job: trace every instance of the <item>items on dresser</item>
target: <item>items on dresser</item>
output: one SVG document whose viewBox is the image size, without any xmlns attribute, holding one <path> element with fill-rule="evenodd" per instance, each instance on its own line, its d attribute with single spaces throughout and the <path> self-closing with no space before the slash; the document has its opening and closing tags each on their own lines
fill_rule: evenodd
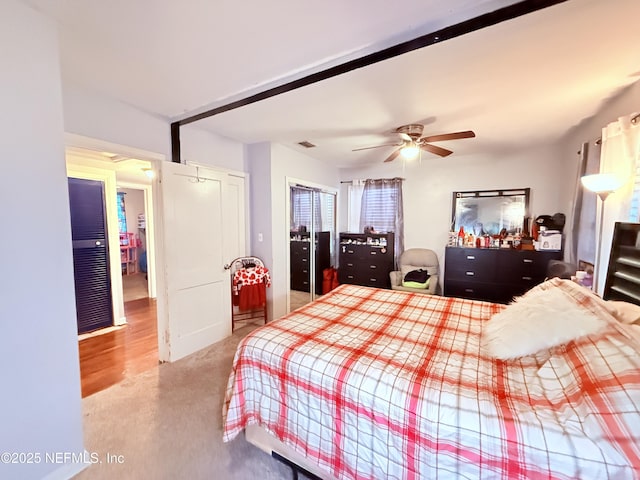
<svg viewBox="0 0 640 480">
<path fill-rule="evenodd" d="M 341 284 L 345 283 L 383 288 L 390 288 L 390 272 L 394 270 L 394 236 L 393 232 L 385 233 L 345 233 L 339 233 L 339 262 L 338 279 Z"/>
<path fill-rule="evenodd" d="M 615 222 L 613 238 L 603 296 L 604 300 L 613 300 L 624 301 L 640 305 L 640 223 Z"/>
<path fill-rule="evenodd" d="M 312 248 L 315 248 L 315 290 L 316 294 L 322 294 L 323 286 L 323 270 L 331 266 L 330 253 L 330 232 L 326 231 L 315 233 L 315 246 L 310 243 L 310 232 L 304 231 L 290 232 L 290 289 L 299 291 L 310 292 L 311 286 L 311 254 Z"/>
<path fill-rule="evenodd" d="M 508 303 L 516 296 L 521 295 L 534 286 L 544 281 L 547 274 L 547 268 L 549 260 L 562 260 L 562 251 L 542 251 L 499 249 L 489 249 L 446 247 L 444 273 L 444 296 L 458 297 L 502 303 Z"/>
</svg>

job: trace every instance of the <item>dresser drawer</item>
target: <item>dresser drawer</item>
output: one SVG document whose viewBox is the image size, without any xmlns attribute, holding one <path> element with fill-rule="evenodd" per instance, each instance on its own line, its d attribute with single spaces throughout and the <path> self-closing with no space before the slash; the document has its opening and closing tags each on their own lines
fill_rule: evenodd
<svg viewBox="0 0 640 480">
<path fill-rule="evenodd" d="M 446 250 L 445 265 L 447 277 L 453 280 L 493 281 L 496 276 L 496 264 L 495 251 L 475 249 L 449 248 Z"/>
<path fill-rule="evenodd" d="M 444 285 L 444 295 L 448 297 L 454 297 L 490 301 L 495 301 L 496 293 L 495 285 L 488 283 L 447 280 Z"/>
</svg>

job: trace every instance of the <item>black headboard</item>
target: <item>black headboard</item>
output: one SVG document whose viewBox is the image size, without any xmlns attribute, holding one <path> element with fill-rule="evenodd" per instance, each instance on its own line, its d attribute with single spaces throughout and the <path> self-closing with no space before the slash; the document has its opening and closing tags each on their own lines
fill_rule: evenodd
<svg viewBox="0 0 640 480">
<path fill-rule="evenodd" d="M 611 251 L 603 296 L 604 300 L 621 300 L 640 305 L 640 223 L 615 222 Z"/>
</svg>

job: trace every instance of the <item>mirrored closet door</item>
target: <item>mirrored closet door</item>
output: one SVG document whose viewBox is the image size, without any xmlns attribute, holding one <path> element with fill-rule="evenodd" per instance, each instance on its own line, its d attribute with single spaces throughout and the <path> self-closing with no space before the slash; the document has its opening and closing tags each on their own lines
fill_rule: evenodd
<svg viewBox="0 0 640 480">
<path fill-rule="evenodd" d="M 289 239 L 290 265 L 290 286 L 289 299 L 290 311 L 295 309 L 313 300 L 324 293 L 328 287 L 324 281 L 325 270 L 335 264 L 336 222 L 336 192 L 297 183 L 290 183 Z"/>
</svg>

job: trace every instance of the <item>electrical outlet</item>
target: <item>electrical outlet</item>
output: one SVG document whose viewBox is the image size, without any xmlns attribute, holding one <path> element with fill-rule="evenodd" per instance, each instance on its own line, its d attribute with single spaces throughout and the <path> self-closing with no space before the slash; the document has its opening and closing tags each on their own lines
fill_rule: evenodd
<svg viewBox="0 0 640 480">
<path fill-rule="evenodd" d="M 262 233 L 258 233 L 258 242 L 263 242 L 263 235 Z"/>
</svg>

